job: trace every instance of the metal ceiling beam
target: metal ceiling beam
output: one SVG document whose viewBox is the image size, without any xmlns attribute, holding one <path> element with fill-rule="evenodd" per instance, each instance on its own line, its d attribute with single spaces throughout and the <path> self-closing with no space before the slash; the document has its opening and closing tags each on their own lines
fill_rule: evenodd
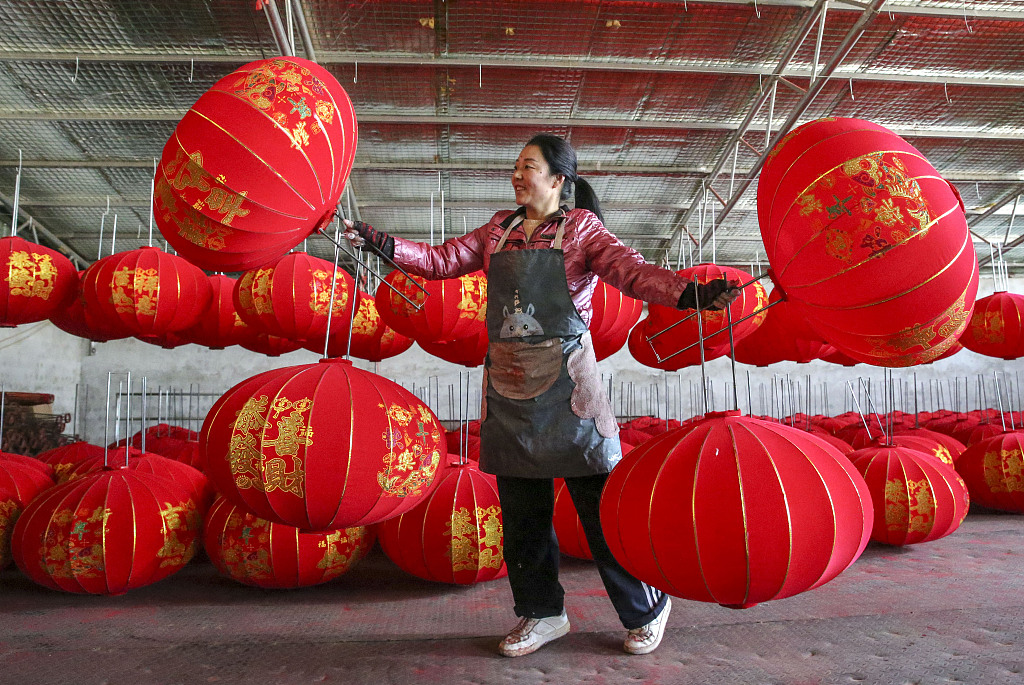
<svg viewBox="0 0 1024 685">
<path fill-rule="evenodd" d="M 444 68 L 460 67 L 510 69 L 567 69 L 583 71 L 599 71 L 683 74 L 714 74 L 753 77 L 771 76 L 773 69 L 751 65 L 735 66 L 723 64 L 680 64 L 642 60 L 575 59 L 529 56 L 508 57 L 470 54 L 430 56 L 424 55 L 320 51 L 320 64 L 371 64 L 389 66 L 422 66 Z M 954 86 L 1004 87 L 1015 88 L 1024 87 L 1024 78 L 1007 73 L 1000 74 L 972 73 L 968 70 L 928 73 L 888 71 L 868 72 L 855 71 L 860 66 L 852 66 L 837 71 L 836 76 L 857 82 L 930 83 Z M 205 57 L 159 54 L 100 53 L 91 55 L 82 55 L 71 52 L 38 52 L 21 51 L 0 53 L 0 62 L 71 62 L 76 61 L 154 63 L 158 64 L 202 62 L 235 66 L 260 58 L 258 54 L 217 55 Z M 811 77 L 810 68 L 790 67 L 782 75 L 789 79 L 803 79 Z"/>
<path fill-rule="evenodd" d="M 508 173 L 508 164 L 491 162 L 459 162 L 407 161 L 403 162 L 357 161 L 352 172 L 395 171 L 426 172 L 446 171 L 461 172 L 493 172 Z M 710 170 L 711 166 L 631 165 L 580 163 L 579 173 L 590 175 L 633 175 L 686 176 L 705 176 Z M 151 160 L 96 159 L 92 160 L 45 160 L 35 159 L 22 161 L 23 168 L 74 169 L 122 169 L 135 168 L 151 170 L 153 165 Z M 945 179 L 956 182 L 999 183 L 1016 183 L 1024 181 L 1024 171 L 1015 173 L 975 172 L 961 170 L 945 171 L 939 167 L 938 171 Z M 17 159 L 0 159 L 0 168 L 18 167 Z M 737 174 L 749 174 L 750 168 L 737 169 Z"/>
<path fill-rule="evenodd" d="M 76 261 L 76 265 L 80 269 L 84 268 L 91 264 L 91 260 L 85 258 L 23 209 L 25 203 L 19 199 L 18 208 L 19 219 L 26 221 L 31 221 L 34 229 L 67 257 Z M 9 212 L 14 209 L 14 199 L 0 192 L 0 201 Z"/>
<path fill-rule="evenodd" d="M 654 120 L 578 118 L 532 118 L 413 114 L 365 114 L 358 117 L 361 124 L 493 126 L 531 128 L 576 127 L 658 130 L 698 130 L 736 132 L 743 124 L 697 120 Z M 131 113 L 127 112 L 33 112 L 0 110 L 0 121 L 160 121 L 177 122 L 185 112 L 167 110 Z M 887 126 L 895 133 L 903 137 L 921 137 L 947 139 L 1024 140 L 1024 129 L 1000 130 L 981 130 L 956 127 L 909 127 Z M 750 123 L 744 131 L 764 132 L 767 125 Z"/>
</svg>

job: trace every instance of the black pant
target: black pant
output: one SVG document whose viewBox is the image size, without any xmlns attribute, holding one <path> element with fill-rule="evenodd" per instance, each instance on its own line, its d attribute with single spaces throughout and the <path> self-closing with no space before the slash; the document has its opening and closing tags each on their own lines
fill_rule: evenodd
<svg viewBox="0 0 1024 685">
<path fill-rule="evenodd" d="M 503 520 L 504 556 L 508 569 L 508 576 L 515 601 L 514 611 L 519 617 L 541 618 L 559 615 L 563 609 L 564 591 L 558 580 L 559 562 L 559 547 L 552 523 L 554 504 L 553 478 L 523 478 L 498 476 L 497 481 Z M 565 479 L 574 504 L 579 515 L 592 553 L 607 592 L 624 626 L 628 629 L 641 627 L 657 617 L 664 607 L 667 596 L 632 576 L 613 557 L 604 538 L 599 519 L 599 501 L 608 473 Z"/>
</svg>

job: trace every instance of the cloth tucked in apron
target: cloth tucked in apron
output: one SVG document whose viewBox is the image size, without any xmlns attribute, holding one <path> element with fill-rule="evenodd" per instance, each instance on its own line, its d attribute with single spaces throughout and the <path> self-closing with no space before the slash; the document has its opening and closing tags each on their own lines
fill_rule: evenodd
<svg viewBox="0 0 1024 685">
<path fill-rule="evenodd" d="M 484 397 L 481 413 L 481 469 L 494 475 L 537 478 L 572 477 L 606 473 L 621 459 L 621 448 L 612 408 L 602 386 L 589 331 L 572 302 L 565 273 L 564 253 L 561 248 L 565 220 L 561 219 L 551 249 L 502 250 L 515 222 L 508 226 L 491 257 L 488 278 L 487 326 L 490 343 L 484 369 Z"/>
</svg>

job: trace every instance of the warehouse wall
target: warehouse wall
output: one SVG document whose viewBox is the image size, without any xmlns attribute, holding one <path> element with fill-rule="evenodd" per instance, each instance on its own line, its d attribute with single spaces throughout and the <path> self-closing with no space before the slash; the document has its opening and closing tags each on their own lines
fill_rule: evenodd
<svg viewBox="0 0 1024 685">
<path fill-rule="evenodd" d="M 301 350 L 273 359 L 238 348 L 216 351 L 191 345 L 168 351 L 132 339 L 91 345 L 44 322 L 0 331 L 0 367 L 6 388 L 55 394 L 54 412 L 72 412 L 76 382 L 89 389 L 80 393 L 80 408 L 85 418 L 78 429 L 90 442 L 102 441 L 107 372 L 114 372 L 114 394 L 126 371 L 131 371 L 135 382 L 146 375 L 150 393 L 171 387 L 188 392 L 190 383 L 200 396 L 192 401 L 193 424 L 199 424 L 210 404 L 231 386 L 263 370 L 317 361 L 319 355 Z M 687 417 L 699 409 L 700 369 L 666 373 L 641 366 L 624 349 L 598 365 L 611 388 L 615 409 L 621 414 L 653 414 Z M 476 417 L 479 404 L 480 372 L 438 360 L 415 346 L 410 351 L 376 365 L 377 372 L 410 388 L 428 401 L 442 419 L 459 418 L 459 389 L 468 387 L 470 414 Z M 811 376 L 815 410 L 821 411 L 821 386 L 827 384 L 831 413 L 841 412 L 849 405 L 843 394 L 847 382 L 871 378 L 874 389 L 880 386 L 884 370 L 864 365 L 847 368 L 819 362 L 801 365 L 786 362 L 766 369 L 736 365 L 741 408 L 747 410 L 747 373 L 753 411 L 762 412 L 761 393 L 765 393 L 764 412 L 770 408 L 771 380 L 788 377 L 803 386 L 807 374 Z M 991 371 L 1007 371 L 1012 381 L 1016 372 L 1024 379 L 1024 360 L 1006 362 L 964 351 L 950 359 L 912 369 L 896 369 L 893 377 L 912 383 L 915 371 L 920 386 L 936 391 L 935 381 L 952 384 L 955 377 L 960 377 L 961 394 L 966 382 L 974 405 L 978 374 L 986 374 L 990 404 L 994 404 Z M 724 409 L 731 398 L 727 387 L 733 377 L 728 358 L 709 362 L 706 375 L 711 379 L 716 409 Z M 188 399 L 184 399 L 174 418 L 184 421 L 188 413 Z M 992 293 L 991 280 L 983 279 L 979 296 Z M 1024 292 L 1024 278 L 1011 281 L 1011 291 Z M 356 366 L 373 371 L 375 364 L 355 359 Z M 923 409 L 931 400 L 923 394 L 918 400 Z M 113 402 L 108 432 L 113 439 Z M 151 405 L 150 414 L 155 417 L 157 408 Z"/>
</svg>

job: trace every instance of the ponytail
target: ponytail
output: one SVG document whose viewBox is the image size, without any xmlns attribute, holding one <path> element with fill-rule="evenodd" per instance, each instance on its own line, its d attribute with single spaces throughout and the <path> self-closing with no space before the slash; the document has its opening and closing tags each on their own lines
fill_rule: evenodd
<svg viewBox="0 0 1024 685">
<path fill-rule="evenodd" d="M 599 201 L 591 185 L 582 176 L 577 176 L 575 186 L 575 204 L 576 208 L 586 209 L 594 213 L 603 224 L 604 220 L 600 207 Z"/>
</svg>

